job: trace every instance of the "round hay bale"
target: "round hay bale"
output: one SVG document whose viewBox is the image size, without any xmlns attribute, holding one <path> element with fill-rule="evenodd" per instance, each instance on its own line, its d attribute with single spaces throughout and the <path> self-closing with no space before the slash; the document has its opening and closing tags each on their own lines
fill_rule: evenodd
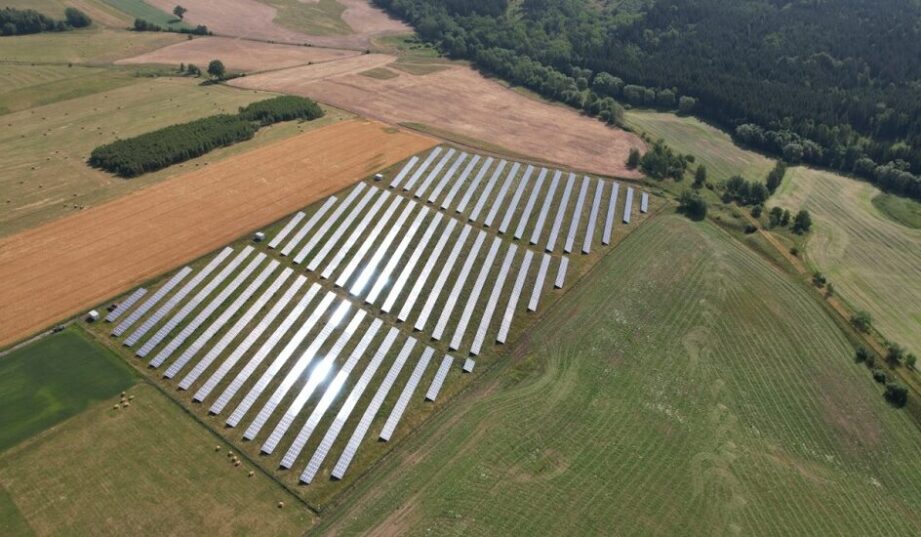
<svg viewBox="0 0 921 537">
<path fill-rule="evenodd" d="M 255 472 L 251 470 L 251 471 L 248 472 L 248 477 L 252 478 L 255 474 Z"/>
<path fill-rule="evenodd" d="M 130 401 L 134 399 L 134 395 L 129 395 L 128 398 L 129 402 Z"/>
<path fill-rule="evenodd" d="M 120 408 L 118 404 L 117 404 L 115 405 L 114 405 L 113 409 L 116 410 L 118 410 Z"/>
<path fill-rule="evenodd" d="M 279 509 L 283 508 L 285 504 L 284 503 L 283 501 L 279 501 L 277 505 L 277 506 Z"/>
<path fill-rule="evenodd" d="M 239 467 L 241 464 L 242 463 L 238 460 L 234 462 L 234 466 L 237 467 Z"/>
<path fill-rule="evenodd" d="M 219 451 L 221 450 L 221 446 L 220 445 L 216 445 L 215 447 L 215 451 Z"/>
<path fill-rule="evenodd" d="M 121 406 L 124 407 L 126 407 L 130 404 L 127 402 L 123 402 Z"/>
<path fill-rule="evenodd" d="M 232 451 L 228 451 L 227 456 L 228 457 L 233 457 L 233 453 Z"/>
</svg>

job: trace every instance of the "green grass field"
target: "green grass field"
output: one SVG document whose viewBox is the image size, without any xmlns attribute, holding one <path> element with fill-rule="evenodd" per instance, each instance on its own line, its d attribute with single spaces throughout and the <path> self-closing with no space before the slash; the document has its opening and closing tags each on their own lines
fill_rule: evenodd
<svg viewBox="0 0 921 537">
<path fill-rule="evenodd" d="M 0 424 L 0 452 L 5 450 L 81 412 L 92 404 L 115 395 L 134 383 L 136 378 L 130 369 L 123 364 L 115 354 L 89 341 L 73 328 L 27 345 L 0 358 Z"/>
<path fill-rule="evenodd" d="M 805 260 L 817 270 L 821 270 L 833 284 L 839 297 L 855 308 L 871 312 L 875 326 L 883 336 L 908 347 L 915 354 L 921 353 L 921 274 L 921 229 L 914 229 L 894 222 L 875 207 L 872 200 L 881 192 L 871 185 L 827 172 L 798 167 L 790 170 L 782 186 L 768 204 L 796 209 L 803 207 L 811 212 L 815 227 L 807 243 Z"/>
<path fill-rule="evenodd" d="M 906 535 L 918 533 L 921 463 L 916 453 L 921 434 L 905 413 L 888 407 L 863 367 L 853 363 L 851 345 L 809 292 L 710 224 L 693 224 L 678 216 L 659 216 L 630 235 L 520 341 L 478 389 L 465 395 L 391 455 L 329 515 L 315 533 L 417 535 L 750 535 Z"/>
<path fill-rule="evenodd" d="M 694 155 L 698 164 L 704 164 L 708 171 L 709 180 L 714 182 L 723 181 L 737 174 L 751 180 L 764 181 L 768 173 L 775 166 L 772 160 L 762 155 L 736 146 L 728 134 L 695 118 L 680 116 L 670 113 L 662 113 L 643 110 L 631 110 L 626 112 L 625 119 L 627 126 L 638 133 L 647 133 L 652 140 L 664 139 L 669 146 L 681 153 Z M 696 169 L 696 165 L 692 165 L 692 171 Z"/>
<path fill-rule="evenodd" d="M 139 18 L 155 24 L 165 28 L 179 29 L 182 28 L 191 28 L 190 25 L 180 20 L 171 13 L 166 13 L 157 8 L 146 3 L 142 0 L 102 0 L 107 4 L 129 15 L 133 18 Z"/>
<path fill-rule="evenodd" d="M 0 115 L 102 92 L 133 84 L 138 81 L 129 71 L 90 67 L 45 65 L 34 66 L 13 64 L 0 64 L 0 75 L 7 83 L 0 91 Z"/>
<path fill-rule="evenodd" d="M 921 229 L 921 203 L 891 194 L 881 192 L 873 197 L 871 201 L 874 207 L 880 211 L 880 213 L 897 223 L 910 228 Z"/>
<path fill-rule="evenodd" d="M 227 446 L 209 433 L 155 388 L 143 383 L 128 391 L 134 397 L 130 407 L 114 410 L 108 402 L 90 408 L 50 432 L 0 455 L 0 526 L 4 535 L 50 535 L 85 536 L 106 535 L 301 535 L 315 520 L 309 511 L 261 472 L 249 478 L 250 464 L 235 467 L 227 456 Z M 277 507 L 279 500 L 286 504 L 282 510 Z M 221 444 L 222 450 L 215 451 L 215 444 Z"/>
<path fill-rule="evenodd" d="M 2 38 L 0 42 L 0 63 L 26 63 L 49 64 L 84 63 L 96 65 L 111 63 L 118 59 L 131 57 L 176 43 L 186 38 L 181 34 L 162 32 L 135 32 L 111 29 L 93 28 L 85 30 L 55 33 L 46 33 Z"/>
<path fill-rule="evenodd" d="M 340 35 L 353 33 L 351 29 L 341 18 L 341 14 L 345 11 L 345 7 L 335 0 L 316 0 L 309 2 L 304 2 L 300 0 L 258 0 L 262 3 L 272 6 L 277 10 L 275 20 L 280 25 L 290 29 L 312 35 Z"/>
</svg>

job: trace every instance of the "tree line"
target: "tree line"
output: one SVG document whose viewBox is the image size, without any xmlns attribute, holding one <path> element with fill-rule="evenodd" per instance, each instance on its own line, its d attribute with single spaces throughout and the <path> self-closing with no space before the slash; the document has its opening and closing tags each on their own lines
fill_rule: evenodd
<svg viewBox="0 0 921 537">
<path fill-rule="evenodd" d="M 212 32 L 208 30 L 207 26 L 203 25 L 198 25 L 193 28 L 187 28 L 183 27 L 176 29 L 168 27 L 163 27 L 159 25 L 137 17 L 134 21 L 132 29 L 139 32 L 173 32 L 194 35 L 212 35 Z"/>
<path fill-rule="evenodd" d="M 414 25 L 420 35 L 450 56 L 472 60 L 478 68 L 585 111 L 616 123 L 619 105 L 602 100 L 609 97 L 626 104 L 677 110 L 699 116 L 733 133 L 738 141 L 794 163 L 807 163 L 861 176 L 896 194 L 921 200 L 921 92 L 916 81 L 921 79 L 921 8 L 912 0 L 839 0 L 835 2 L 789 2 L 785 0 L 658 0 L 654 2 L 597 2 L 589 0 L 523 0 L 510 7 L 508 0 L 375 0 L 376 4 Z"/>
<path fill-rule="evenodd" d="M 220 114 L 177 125 L 173 125 L 134 137 L 117 141 L 97 147 L 92 151 L 88 160 L 89 165 L 126 178 L 134 177 L 203 155 L 214 149 L 252 138 L 260 127 L 282 121 L 295 119 L 312 120 L 323 116 L 323 111 L 315 101 L 301 97 L 281 96 L 254 103 L 240 108 L 238 114 Z"/>
<path fill-rule="evenodd" d="M 60 32 L 89 26 L 92 22 L 91 18 L 83 12 L 73 7 L 66 8 L 64 20 L 56 20 L 37 11 L 30 9 L 23 10 L 7 7 L 0 10 L 0 35 L 5 36 L 23 35 L 47 32 Z"/>
</svg>

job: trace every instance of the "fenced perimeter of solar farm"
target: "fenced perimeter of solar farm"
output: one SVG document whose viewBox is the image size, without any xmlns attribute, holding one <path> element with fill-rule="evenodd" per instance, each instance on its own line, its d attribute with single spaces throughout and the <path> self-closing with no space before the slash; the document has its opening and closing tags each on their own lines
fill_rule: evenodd
<svg viewBox="0 0 921 537">
<path fill-rule="evenodd" d="M 115 347 L 215 431 L 314 505 L 321 505 L 363 472 L 485 369 L 508 357 L 508 349 L 575 281 L 646 217 L 651 196 L 633 184 L 439 146 L 308 207 L 266 228 L 262 243 L 244 238 L 124 296 L 117 308 L 91 330 Z"/>
</svg>

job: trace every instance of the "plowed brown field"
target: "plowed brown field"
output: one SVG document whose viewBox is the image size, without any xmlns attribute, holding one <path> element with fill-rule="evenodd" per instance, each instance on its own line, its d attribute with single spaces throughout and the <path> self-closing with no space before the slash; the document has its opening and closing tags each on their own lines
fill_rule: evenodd
<svg viewBox="0 0 921 537">
<path fill-rule="evenodd" d="M 0 346 L 7 345 L 197 257 L 345 187 L 375 171 L 437 144 L 435 140 L 370 121 L 348 120 L 228 159 L 155 185 L 112 202 L 0 240 Z"/>
</svg>

